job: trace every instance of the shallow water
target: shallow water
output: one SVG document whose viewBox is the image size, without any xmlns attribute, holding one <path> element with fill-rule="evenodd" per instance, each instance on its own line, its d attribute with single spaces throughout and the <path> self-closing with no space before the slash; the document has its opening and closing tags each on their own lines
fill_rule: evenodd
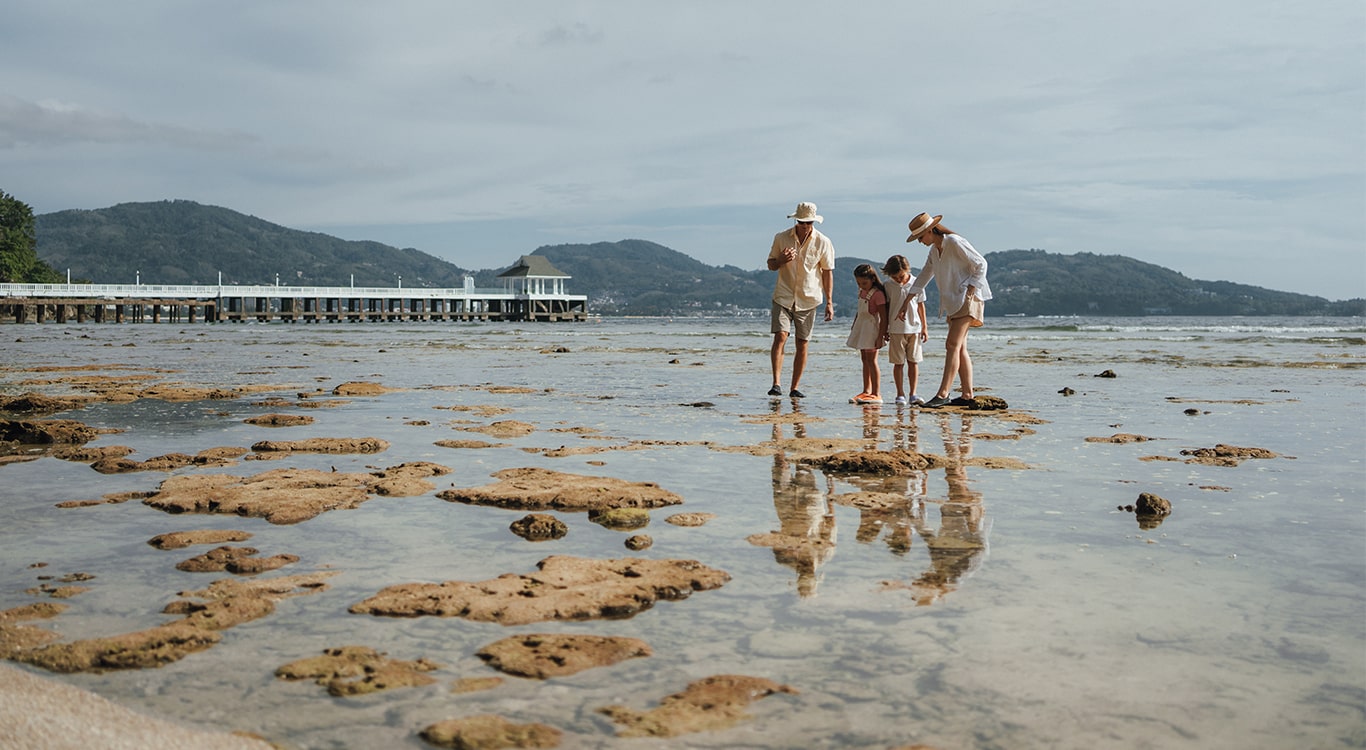
<svg viewBox="0 0 1366 750">
<path fill-rule="evenodd" d="M 1366 323 L 1356 319 L 996 319 L 970 336 L 979 389 L 1041 422 L 846 404 L 859 385 L 859 366 L 839 324 L 819 326 L 800 402 L 767 399 L 768 339 L 762 320 L 604 320 L 578 324 L 128 325 L 5 325 L 0 390 L 61 392 L 61 387 L 20 385 L 37 367 L 103 363 L 189 385 L 274 384 L 279 392 L 209 402 L 101 404 L 57 416 L 126 430 L 94 444 L 133 446 L 133 458 L 306 437 L 381 437 L 393 445 L 377 456 L 307 456 L 198 471 L 250 474 L 286 466 L 356 471 L 425 459 L 453 469 L 437 485 L 483 486 L 498 469 L 525 466 L 656 483 L 684 497 L 684 505 L 654 512 L 652 549 L 628 553 L 625 536 L 566 513 L 567 537 L 533 545 L 506 528 L 525 513 L 460 505 L 434 497 L 379 498 L 288 527 L 238 517 L 169 515 L 135 502 L 58 510 L 53 503 L 156 487 L 165 473 L 106 475 L 52 457 L 0 467 L 0 609 L 31 603 L 38 575 L 97 574 L 50 626 L 69 639 L 124 633 L 164 622 L 164 604 L 221 576 L 175 571 L 174 564 L 205 549 L 158 551 L 145 541 L 168 530 L 245 529 L 263 556 L 291 552 L 302 560 L 268 576 L 335 569 L 329 591 L 283 600 L 272 616 L 225 631 L 220 645 L 159 669 L 57 677 L 137 709 L 201 726 L 254 731 L 289 748 L 424 747 L 415 732 L 438 720 L 490 712 L 561 728 L 565 747 L 889 748 L 918 742 L 937 747 L 1173 748 L 1366 747 Z M 412 581 L 477 580 L 530 571 L 547 556 L 693 558 L 733 576 L 724 587 L 658 605 L 629 619 L 507 627 L 452 618 L 390 619 L 348 614 L 346 608 L 388 585 Z M 452 694 L 452 680 L 496 674 L 473 655 L 480 646 L 521 631 L 630 635 L 651 643 L 655 655 L 544 682 L 509 677 L 493 691 Z M 621 703 L 643 711 L 692 681 L 721 672 L 766 677 L 801 691 L 757 700 L 734 728 L 658 740 L 620 739 L 597 707 Z M 972 459 L 1014 459 L 1029 467 L 940 469 L 895 481 L 826 476 L 778 454 L 737 450 L 800 434 Z M 371 646 L 400 659 L 429 658 L 443 664 L 437 684 L 341 700 L 311 683 L 275 680 L 275 667 L 348 643 Z M 346 383 L 367 380 L 403 390 L 320 409 L 267 409 L 252 402 Z M 1221 443 L 1269 449 L 1280 456 L 1225 467 L 1143 459 Z M 537 432 L 493 449 L 445 449 L 436 440 L 493 438 L 461 430 L 503 419 L 533 423 Z M 746 540 L 777 529 L 833 540 L 833 551 L 791 556 Z M 1146 531 L 1121 507 L 1143 491 L 1170 499 L 1174 513 Z M 901 493 L 906 504 L 879 517 L 830 500 L 860 490 Z M 241 421 L 271 410 L 309 414 L 315 425 L 270 430 Z M 662 522 L 676 510 L 717 514 L 707 526 L 683 529 Z M 931 338 L 919 393 L 931 393 L 942 364 Z M 615 449 L 554 459 L 535 451 L 563 446 Z M 1086 442 L 1123 431 L 1155 438 L 1135 445 Z M 506 407 L 497 417 L 443 408 L 457 405 Z M 488 385 L 533 387 L 533 393 L 490 392 Z"/>
</svg>

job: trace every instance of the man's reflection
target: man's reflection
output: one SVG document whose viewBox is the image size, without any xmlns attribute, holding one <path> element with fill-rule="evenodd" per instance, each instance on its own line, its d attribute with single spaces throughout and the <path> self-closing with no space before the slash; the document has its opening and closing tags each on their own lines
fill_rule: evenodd
<svg viewBox="0 0 1366 750">
<path fill-rule="evenodd" d="M 749 541 L 754 544 L 771 547 L 776 561 L 796 572 L 798 593 L 803 598 L 815 595 L 819 580 L 818 569 L 832 557 L 835 549 L 835 517 L 826 500 L 826 493 L 818 486 L 815 472 L 809 467 L 789 459 L 784 449 L 781 422 L 775 421 L 773 425 L 774 458 L 772 472 L 773 501 L 780 528 L 768 534 L 750 536 Z M 805 437 L 805 426 L 801 421 L 793 420 L 794 437 Z M 794 417 L 800 414 L 799 406 L 793 406 Z"/>
</svg>

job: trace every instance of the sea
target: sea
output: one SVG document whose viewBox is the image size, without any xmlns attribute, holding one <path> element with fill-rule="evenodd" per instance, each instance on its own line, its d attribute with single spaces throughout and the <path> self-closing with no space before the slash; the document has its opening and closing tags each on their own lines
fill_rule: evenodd
<svg viewBox="0 0 1366 750">
<path fill-rule="evenodd" d="M 52 416 L 118 430 L 90 444 L 131 446 L 133 458 L 310 437 L 379 437 L 391 445 L 378 455 L 297 454 L 283 460 L 175 470 L 249 475 L 286 466 L 362 472 L 422 460 L 450 468 L 436 488 L 487 486 L 500 469 L 526 467 L 655 484 L 684 498 L 682 505 L 654 510 L 649 527 L 624 533 L 563 512 L 564 538 L 530 543 L 508 530 L 525 512 L 447 502 L 435 496 L 381 497 L 289 526 L 225 515 L 171 515 L 137 502 L 58 508 L 57 503 L 154 490 L 168 473 L 100 474 L 85 464 L 48 457 L 0 466 L 0 610 L 45 600 L 40 576 L 93 575 L 58 617 L 36 623 L 72 640 L 128 633 L 168 622 L 163 606 L 228 574 L 182 573 L 174 564 L 208 548 L 162 551 L 146 544 L 155 534 L 202 529 L 246 530 L 262 556 L 296 554 L 300 561 L 259 577 L 335 571 L 327 590 L 280 601 L 270 616 L 224 631 L 219 645 L 155 669 L 45 675 L 144 713 L 200 728 L 253 732 L 285 748 L 421 748 L 426 725 L 485 713 L 559 728 L 564 748 L 1163 748 L 1366 748 L 1366 321 L 1360 318 L 992 317 L 968 338 L 979 393 L 1005 400 L 1002 412 L 897 407 L 885 359 L 881 407 L 849 404 L 862 382 L 858 353 L 844 346 L 847 322 L 818 323 L 802 387 L 805 399 L 771 398 L 767 317 L 596 318 L 576 323 L 36 324 L 0 326 L 0 393 L 79 393 L 63 375 L 149 376 L 154 383 L 254 390 L 226 400 L 102 402 Z M 347 612 L 388 585 L 530 574 L 547 557 L 692 559 L 729 573 L 729 583 L 622 618 L 506 626 L 451 617 L 384 618 Z M 501 676 L 474 654 L 490 642 L 526 632 L 610 635 L 644 639 L 653 655 L 543 681 L 509 676 L 488 691 L 454 692 L 457 680 Z M 627 738 L 600 708 L 615 704 L 646 712 L 699 679 L 726 673 L 765 678 L 793 689 L 753 700 L 733 725 L 666 738 Z M 396 659 L 437 661 L 436 684 L 344 698 L 274 676 L 277 667 L 349 644 L 372 647 Z M 861 450 L 907 450 L 943 457 L 950 465 L 897 476 L 826 474 L 798 448 L 820 441 Z M 916 392 L 931 396 L 942 371 L 943 326 L 932 323 Z M 270 412 L 308 414 L 312 425 L 259 428 L 243 420 Z M 1194 460 L 1218 445 L 1260 449 L 1258 456 L 1216 464 Z M 1128 511 L 1145 492 L 1169 501 L 1171 513 L 1154 519 Z M 534 426 L 524 436 L 492 438 L 480 430 L 505 419 Z M 376 396 L 330 396 L 347 382 L 378 383 L 392 390 Z M 340 402 L 313 410 L 260 405 L 270 397 Z M 713 514 L 698 528 L 664 522 L 675 511 Z M 643 532 L 654 545 L 631 552 L 625 538 Z M 490 447 L 441 447 L 448 440 L 484 440 Z M 777 534 L 798 540 L 786 547 L 763 543 Z"/>
</svg>

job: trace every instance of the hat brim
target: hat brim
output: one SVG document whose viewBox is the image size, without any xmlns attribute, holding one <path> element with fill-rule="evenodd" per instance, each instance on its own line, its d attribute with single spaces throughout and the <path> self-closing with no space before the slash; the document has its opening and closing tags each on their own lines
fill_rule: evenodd
<svg viewBox="0 0 1366 750">
<path fill-rule="evenodd" d="M 798 221 L 805 222 L 809 221 L 817 223 L 823 223 L 823 217 L 819 215 L 815 215 L 807 217 L 802 217 L 797 214 L 793 214 L 786 217 L 790 219 L 795 219 Z"/>
<path fill-rule="evenodd" d="M 906 240 L 907 243 L 914 241 L 922 234 L 931 229 L 939 224 L 943 217 L 943 215 L 938 215 L 933 217 L 931 221 L 927 225 L 912 233 Z"/>
</svg>

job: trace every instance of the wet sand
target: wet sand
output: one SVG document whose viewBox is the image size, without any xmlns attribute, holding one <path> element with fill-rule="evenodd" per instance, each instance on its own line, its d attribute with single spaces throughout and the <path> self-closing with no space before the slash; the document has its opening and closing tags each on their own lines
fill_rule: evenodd
<svg viewBox="0 0 1366 750">
<path fill-rule="evenodd" d="M 271 750 L 272 745 L 264 741 L 223 732 L 204 731 L 141 714 L 113 703 L 91 692 L 0 663 L 0 744 L 7 750 L 184 750 Z"/>
</svg>

